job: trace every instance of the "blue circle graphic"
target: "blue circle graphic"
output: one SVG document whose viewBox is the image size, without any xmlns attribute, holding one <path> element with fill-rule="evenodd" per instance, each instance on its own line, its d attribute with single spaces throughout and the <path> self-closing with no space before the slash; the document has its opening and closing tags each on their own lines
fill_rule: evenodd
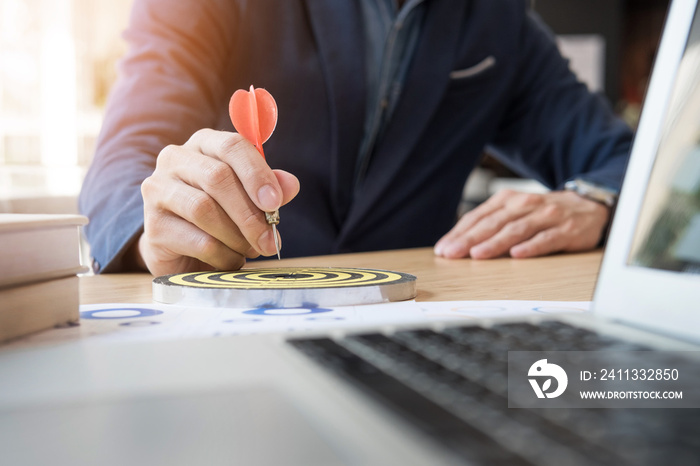
<svg viewBox="0 0 700 466">
<path fill-rule="evenodd" d="M 89 311 L 84 311 L 80 313 L 81 318 L 86 319 L 106 320 L 125 319 L 152 316 L 163 314 L 163 311 L 146 308 L 137 308 L 116 308 L 100 309 Z M 114 311 L 134 311 L 138 314 L 126 316 L 121 316 L 101 315 L 99 314 L 112 312 Z"/>
<path fill-rule="evenodd" d="M 249 315 L 258 315 L 280 317 L 304 315 L 310 315 L 322 313 L 331 312 L 333 309 L 325 308 L 308 308 L 304 307 L 300 308 L 285 308 L 263 307 L 242 312 Z"/>
</svg>

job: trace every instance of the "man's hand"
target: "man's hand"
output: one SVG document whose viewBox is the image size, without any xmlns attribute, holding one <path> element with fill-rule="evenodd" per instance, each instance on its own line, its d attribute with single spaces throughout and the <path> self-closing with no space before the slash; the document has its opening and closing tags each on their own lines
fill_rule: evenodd
<svg viewBox="0 0 700 466">
<path fill-rule="evenodd" d="M 170 145 L 159 153 L 155 172 L 143 182 L 141 189 L 144 201 L 145 228 L 138 242 L 136 260 L 156 275 L 216 269 L 233 270 L 241 268 L 246 258 L 276 254 L 271 226 L 266 223 L 264 212 L 274 211 L 294 198 L 299 190 L 299 181 L 295 176 L 280 170 L 271 170 L 253 145 L 236 133 L 204 129 L 196 132 L 183 146 Z"/>
<path fill-rule="evenodd" d="M 584 198 L 573 192 L 565 191 L 542 194 L 530 194 L 504 190 L 496 194 L 479 206 L 464 215 L 452 229 L 435 244 L 435 254 L 447 258 L 461 258 L 469 256 L 475 259 L 489 259 L 509 254 L 516 258 L 534 257 L 562 251 L 571 252 L 592 249 L 599 244 L 610 216 L 610 209 L 601 204 Z"/>
</svg>

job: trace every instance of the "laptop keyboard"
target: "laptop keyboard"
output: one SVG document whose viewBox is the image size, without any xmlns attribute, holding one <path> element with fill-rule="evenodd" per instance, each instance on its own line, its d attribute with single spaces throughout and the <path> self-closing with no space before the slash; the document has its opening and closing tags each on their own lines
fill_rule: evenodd
<svg viewBox="0 0 700 466">
<path fill-rule="evenodd" d="M 509 323 L 486 327 L 473 326 L 451 327 L 440 332 L 429 330 L 409 330 L 388 335 L 377 333 L 352 335 L 336 340 L 327 338 L 293 339 L 289 344 L 369 394 L 464 460 L 478 464 L 497 465 L 515 465 L 666 464 L 697 464 L 700 457 L 700 409 L 509 409 L 507 398 L 507 350 L 529 351 L 644 350 L 651 349 L 555 321 L 546 321 L 536 326 L 528 323 Z"/>
</svg>

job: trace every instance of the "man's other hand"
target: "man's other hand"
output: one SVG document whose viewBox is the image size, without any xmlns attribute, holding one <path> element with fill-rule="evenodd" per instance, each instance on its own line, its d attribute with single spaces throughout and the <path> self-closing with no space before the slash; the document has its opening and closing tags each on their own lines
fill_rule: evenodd
<svg viewBox="0 0 700 466">
<path fill-rule="evenodd" d="M 435 244 L 435 254 L 447 258 L 463 258 L 486 259 L 509 255 L 516 258 L 534 257 L 559 252 L 570 252 L 588 250 L 596 247 L 600 241 L 610 217 L 610 209 L 602 204 L 584 198 L 571 191 L 559 191 L 542 194 L 532 194 L 505 190 L 497 193 L 481 205 L 465 214 L 449 232 Z"/>
</svg>

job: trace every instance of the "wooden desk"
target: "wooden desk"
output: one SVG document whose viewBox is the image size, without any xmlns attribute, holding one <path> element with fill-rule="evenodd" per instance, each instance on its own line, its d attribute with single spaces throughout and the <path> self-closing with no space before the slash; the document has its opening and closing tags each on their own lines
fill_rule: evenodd
<svg viewBox="0 0 700 466">
<path fill-rule="evenodd" d="M 600 251 L 586 253 L 558 255 L 532 259 L 501 259 L 478 261 L 468 259 L 451 260 L 435 257 L 431 248 L 335 255 L 252 262 L 246 267 L 280 266 L 321 266 L 378 268 L 410 273 L 417 276 L 418 301 L 475 300 L 491 300 L 506 299 L 531 300 L 590 301 L 602 256 Z M 81 277 L 81 304 L 92 304 L 110 302 L 123 302 L 146 303 L 152 302 L 151 285 L 152 278 L 148 273 L 135 274 L 118 274 Z"/>
</svg>

